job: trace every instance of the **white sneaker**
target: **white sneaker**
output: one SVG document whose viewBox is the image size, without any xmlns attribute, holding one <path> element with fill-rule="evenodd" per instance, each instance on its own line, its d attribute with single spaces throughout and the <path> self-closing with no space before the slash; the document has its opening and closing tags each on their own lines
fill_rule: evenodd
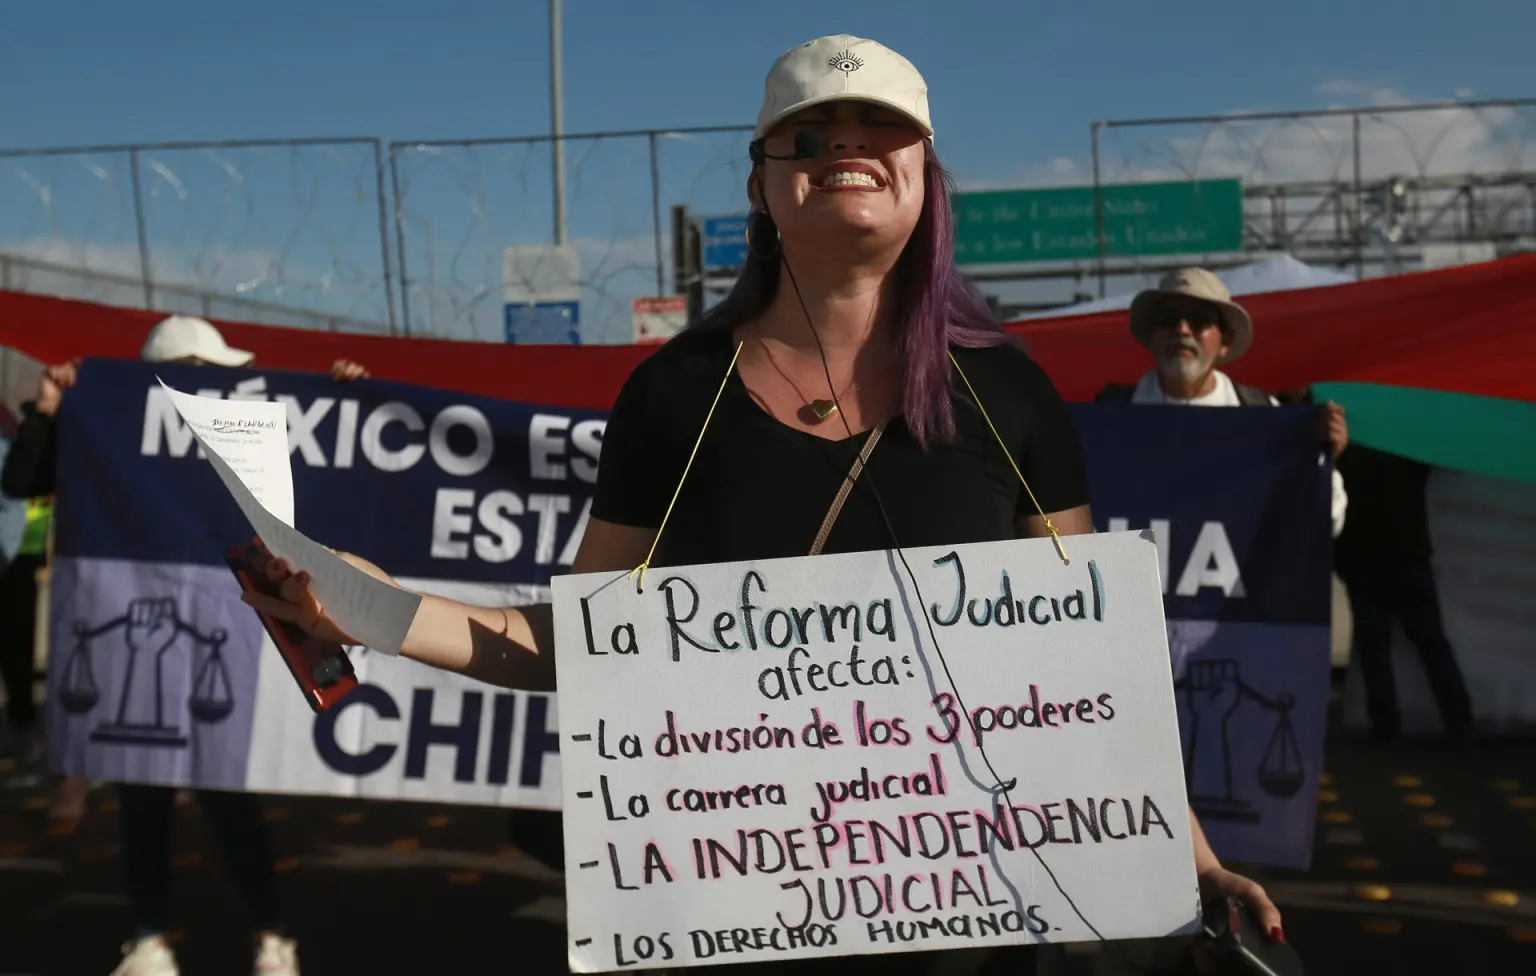
<svg viewBox="0 0 1536 976">
<path fill-rule="evenodd" d="M 297 956 L 295 941 L 270 934 L 262 934 L 253 966 L 253 976 L 299 976 L 300 972 Z"/>
<path fill-rule="evenodd" d="M 154 936 L 126 944 L 123 948 L 124 958 L 110 976 L 179 976 L 179 971 L 173 954 L 163 938 Z"/>
</svg>

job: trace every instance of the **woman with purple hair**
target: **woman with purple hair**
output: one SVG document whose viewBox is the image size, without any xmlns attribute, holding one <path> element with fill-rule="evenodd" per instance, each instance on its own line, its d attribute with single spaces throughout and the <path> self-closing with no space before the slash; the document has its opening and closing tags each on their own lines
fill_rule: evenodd
<svg viewBox="0 0 1536 976">
<path fill-rule="evenodd" d="M 1092 531 L 1085 469 L 1073 422 L 1047 375 L 1002 329 L 955 267 L 949 178 L 935 154 L 925 81 L 906 59 L 873 41 L 838 34 L 787 51 L 772 67 L 751 145 L 749 256 L 730 295 L 635 369 L 616 401 L 606 428 L 592 512 L 572 572 L 623 572 L 648 560 L 651 567 L 804 556 L 814 545 L 826 553 L 959 544 Z M 552 687 L 553 636 L 548 606 L 487 609 L 426 596 L 401 653 L 422 662 L 511 687 Z M 1201 888 L 1249 901 L 1267 932 L 1279 938 L 1279 914 L 1257 884 L 1222 868 L 1191 816 Z M 346 639 L 318 605 L 302 574 L 286 580 L 282 602 L 247 593 L 248 603 L 336 639 Z M 869 460 L 829 531 L 817 532 L 861 455 Z M 888 957 L 864 957 L 861 972 L 888 966 Z M 355 564 L 387 581 L 383 571 L 349 555 Z"/>
</svg>

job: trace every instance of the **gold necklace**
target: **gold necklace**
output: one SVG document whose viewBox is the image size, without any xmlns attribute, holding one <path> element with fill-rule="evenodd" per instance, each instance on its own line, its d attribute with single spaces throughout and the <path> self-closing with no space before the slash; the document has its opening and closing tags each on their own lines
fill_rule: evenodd
<svg viewBox="0 0 1536 976">
<path fill-rule="evenodd" d="M 755 323 L 752 332 L 775 369 L 796 391 L 810 408 L 818 423 L 824 422 L 839 411 L 839 402 L 858 388 L 858 384 L 851 380 L 841 394 L 835 394 L 832 399 L 811 398 L 782 365 L 767 343 Z"/>
</svg>

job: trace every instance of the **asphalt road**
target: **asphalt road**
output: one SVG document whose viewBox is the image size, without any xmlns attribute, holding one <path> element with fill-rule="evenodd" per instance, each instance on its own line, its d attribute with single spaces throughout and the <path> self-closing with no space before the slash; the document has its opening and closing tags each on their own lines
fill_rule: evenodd
<svg viewBox="0 0 1536 976">
<path fill-rule="evenodd" d="M 1458 750 L 1428 744 L 1382 749 L 1336 736 L 1330 749 L 1313 866 L 1308 872 L 1269 872 L 1264 879 L 1285 913 L 1287 936 L 1306 956 L 1309 974 L 1536 973 L 1536 741 L 1496 742 Z M 509 844 L 506 812 L 479 808 L 273 796 L 268 802 L 284 896 L 305 973 L 565 973 L 561 875 Z M 47 783 L 33 771 L 0 759 L 0 976 L 104 976 L 115 966 L 127 925 L 119 875 L 115 798 L 109 787 L 91 793 L 89 814 L 73 833 L 51 833 L 46 815 Z M 250 953 L 244 913 L 194 804 L 181 809 L 177 845 L 177 949 L 185 974 L 249 973 Z"/>
</svg>

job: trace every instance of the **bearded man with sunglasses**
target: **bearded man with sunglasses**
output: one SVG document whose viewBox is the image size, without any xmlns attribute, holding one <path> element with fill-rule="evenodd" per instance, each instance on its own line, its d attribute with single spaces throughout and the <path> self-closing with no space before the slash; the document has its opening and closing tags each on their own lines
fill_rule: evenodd
<svg viewBox="0 0 1536 976">
<path fill-rule="evenodd" d="M 1193 266 L 1168 273 L 1155 288 L 1138 293 L 1129 311 L 1131 334 L 1153 355 L 1156 365 L 1133 385 L 1111 385 L 1100 393 L 1096 401 L 1216 407 L 1277 406 L 1280 402 L 1258 388 L 1235 382 L 1217 367 L 1232 362 L 1248 350 L 1254 337 L 1251 316 L 1231 299 L 1228 289 L 1213 272 Z M 1335 459 L 1349 443 L 1343 407 L 1331 401 L 1320 408 L 1321 435 Z M 1333 536 L 1337 538 L 1343 528 L 1348 501 L 1342 477 L 1336 469 L 1332 473 L 1331 519 Z"/>
</svg>

